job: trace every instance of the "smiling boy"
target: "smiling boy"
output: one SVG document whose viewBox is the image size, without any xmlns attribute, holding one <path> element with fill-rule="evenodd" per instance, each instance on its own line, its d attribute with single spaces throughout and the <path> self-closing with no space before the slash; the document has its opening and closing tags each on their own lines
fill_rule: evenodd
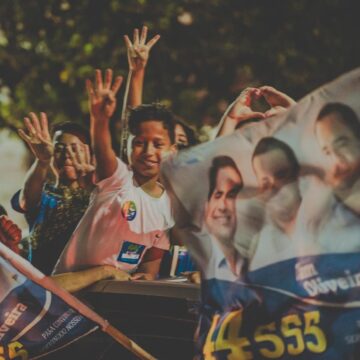
<svg viewBox="0 0 360 360">
<path fill-rule="evenodd" d="M 132 110 L 129 119 L 130 132 L 134 135 L 131 158 L 131 168 L 117 158 L 112 148 L 109 127 L 109 121 L 116 108 L 115 96 L 121 85 L 121 78 L 117 77 L 112 85 L 112 71 L 107 69 L 104 84 L 101 73 L 97 69 L 95 86 L 88 80 L 87 87 L 89 95 L 95 157 L 97 162 L 97 185 L 91 197 L 89 208 L 59 260 L 54 272 L 59 273 L 79 270 L 98 265 L 111 265 L 125 272 L 136 273 L 135 278 L 154 279 L 158 272 L 163 254 L 170 247 L 167 232 L 173 225 L 170 203 L 167 193 L 159 182 L 160 164 L 164 155 L 175 150 L 174 141 L 174 127 L 172 115 L 166 108 L 160 105 L 142 105 Z"/>
</svg>

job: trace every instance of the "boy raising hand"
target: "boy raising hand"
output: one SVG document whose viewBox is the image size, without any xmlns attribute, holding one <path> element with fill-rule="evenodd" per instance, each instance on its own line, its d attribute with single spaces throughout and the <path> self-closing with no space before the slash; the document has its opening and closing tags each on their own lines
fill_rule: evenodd
<svg viewBox="0 0 360 360">
<path fill-rule="evenodd" d="M 174 125 L 172 115 L 166 108 L 160 105 L 142 105 L 132 110 L 129 119 L 129 128 L 134 137 L 132 144 L 131 169 L 117 157 L 112 149 L 109 122 L 116 106 L 116 94 L 121 84 L 121 78 L 117 77 L 112 85 L 112 71 L 107 69 L 104 83 L 101 72 L 96 70 L 95 84 L 87 80 L 92 126 L 93 145 L 97 164 L 97 185 L 91 196 L 90 206 L 61 257 L 55 269 L 55 273 L 59 273 L 80 270 L 92 266 L 108 264 L 126 272 L 135 273 L 134 278 L 154 279 L 157 275 L 163 254 L 169 247 L 167 232 L 173 225 L 169 198 L 162 185 L 158 182 L 161 160 L 165 153 L 175 151 L 174 138 Z"/>
</svg>

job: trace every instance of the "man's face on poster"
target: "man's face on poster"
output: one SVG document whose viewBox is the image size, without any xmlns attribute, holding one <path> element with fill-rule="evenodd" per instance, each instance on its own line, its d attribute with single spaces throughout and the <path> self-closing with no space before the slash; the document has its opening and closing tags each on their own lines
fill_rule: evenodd
<svg viewBox="0 0 360 360">
<path fill-rule="evenodd" d="M 270 211 L 271 215 L 281 220 L 285 221 L 292 218 L 296 214 L 301 196 L 297 179 L 297 175 L 294 174 L 294 164 L 291 164 L 290 160 L 285 152 L 280 149 L 274 149 L 255 156 L 253 160 L 253 167 L 260 189 L 260 193 L 262 200 L 266 202 L 267 209 Z"/>
<path fill-rule="evenodd" d="M 355 182 L 358 180 L 360 172 L 360 140 L 358 137 L 360 134 L 354 134 L 352 130 L 343 123 L 342 119 L 342 115 L 337 112 L 333 112 L 323 117 L 316 124 L 316 136 L 322 151 L 326 158 L 326 179 L 330 186 L 335 190 L 346 190 L 351 189 Z"/>
<path fill-rule="evenodd" d="M 208 231 L 224 245 L 229 245 L 229 242 L 232 242 L 236 229 L 236 199 L 242 185 L 242 180 L 238 171 L 230 166 L 226 166 L 219 169 L 216 176 L 216 182 L 214 190 L 205 207 L 205 221 Z"/>
</svg>

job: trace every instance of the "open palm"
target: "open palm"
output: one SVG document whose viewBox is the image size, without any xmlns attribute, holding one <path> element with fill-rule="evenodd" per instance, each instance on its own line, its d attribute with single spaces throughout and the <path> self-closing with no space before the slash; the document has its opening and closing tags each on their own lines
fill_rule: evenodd
<svg viewBox="0 0 360 360">
<path fill-rule="evenodd" d="M 20 128 L 18 132 L 20 136 L 28 145 L 33 153 L 35 157 L 41 161 L 50 161 L 53 155 L 54 151 L 53 143 L 52 143 L 48 128 L 48 122 L 47 117 L 45 113 L 40 113 L 40 121 L 36 114 L 32 112 L 29 116 L 24 118 L 24 123 L 28 133 L 21 129 Z"/>
</svg>

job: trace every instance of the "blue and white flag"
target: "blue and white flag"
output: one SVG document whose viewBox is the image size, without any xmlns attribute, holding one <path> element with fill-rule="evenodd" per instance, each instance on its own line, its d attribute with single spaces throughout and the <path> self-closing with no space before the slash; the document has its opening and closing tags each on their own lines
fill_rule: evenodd
<svg viewBox="0 0 360 360">
<path fill-rule="evenodd" d="M 0 242 L 0 359 L 23 359 L 33 359 L 54 351 L 66 345 L 95 330 L 100 326 L 106 326 L 107 322 L 94 313 L 84 305 L 63 290 L 28 263 L 5 246 Z"/>
<path fill-rule="evenodd" d="M 360 347 L 360 78 L 360 69 L 356 69 L 311 93 L 286 112 L 242 127 L 231 134 L 180 153 L 163 164 L 163 177 L 172 198 L 178 230 L 202 272 L 202 304 L 198 343 L 202 359 L 322 359 L 327 360 L 358 359 Z"/>
</svg>

